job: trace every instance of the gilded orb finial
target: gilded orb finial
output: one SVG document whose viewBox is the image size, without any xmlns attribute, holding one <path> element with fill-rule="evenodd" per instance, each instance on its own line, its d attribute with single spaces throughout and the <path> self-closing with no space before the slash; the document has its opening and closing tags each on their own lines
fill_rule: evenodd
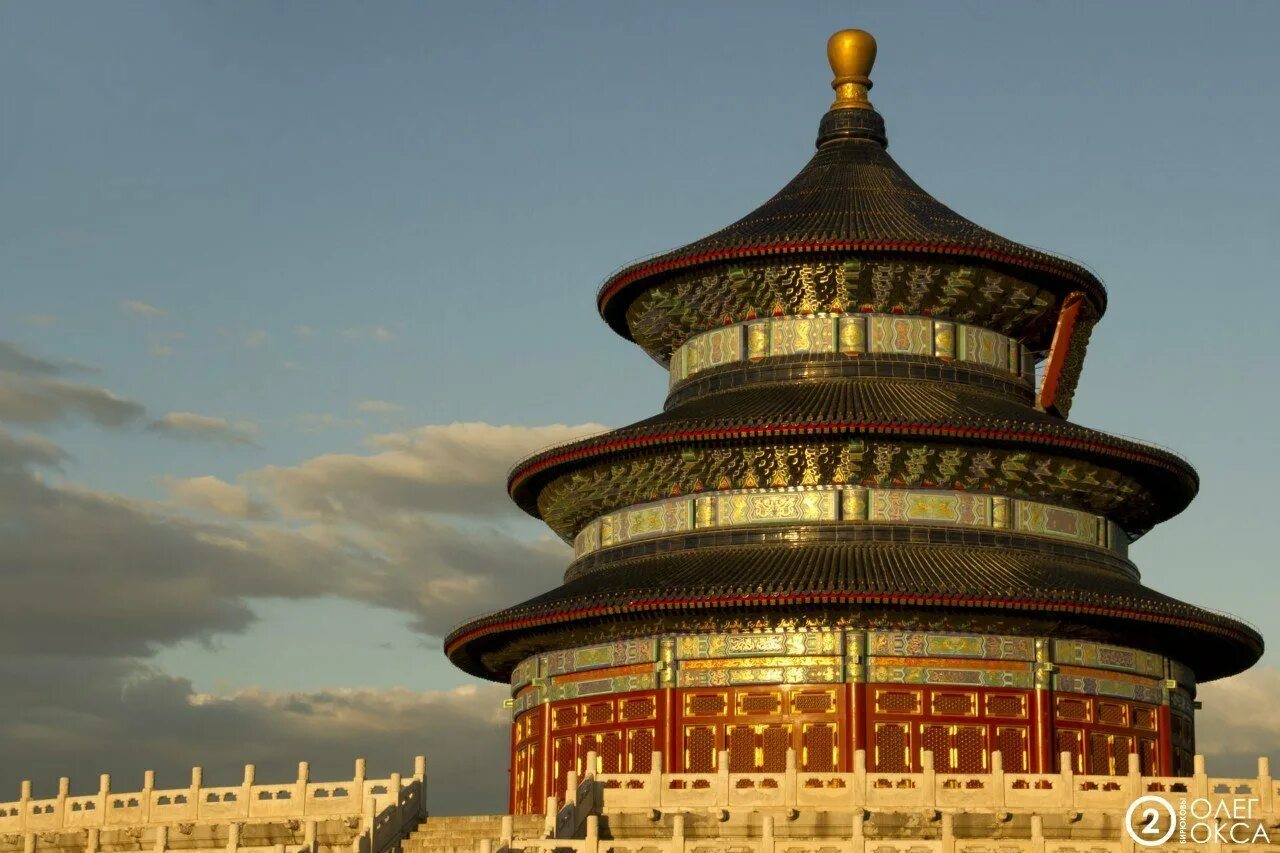
<svg viewBox="0 0 1280 853">
<path fill-rule="evenodd" d="M 874 37 L 866 31 L 855 29 L 845 29 L 832 34 L 827 45 L 827 55 L 834 77 L 831 85 L 837 94 L 831 109 L 872 109 L 867 94 L 872 85 L 869 75 L 876 57 L 877 47 Z"/>
</svg>

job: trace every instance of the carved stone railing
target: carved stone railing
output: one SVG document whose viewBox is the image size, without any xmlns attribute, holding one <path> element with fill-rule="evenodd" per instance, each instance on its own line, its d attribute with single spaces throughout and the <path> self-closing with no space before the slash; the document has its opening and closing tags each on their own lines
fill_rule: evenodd
<svg viewBox="0 0 1280 853">
<path fill-rule="evenodd" d="M 934 772 L 931 752 L 923 753 L 920 773 L 884 773 L 866 770 L 865 752 L 856 752 L 853 773 L 814 773 L 797 771 L 795 751 L 789 751 L 783 773 L 728 773 L 728 753 L 720 752 L 717 773 L 662 773 L 661 754 L 654 753 L 649 774 L 610 774 L 595 772 L 596 755 L 589 752 L 583 780 L 571 772 L 567 789 L 577 794 L 562 805 L 549 797 L 544 838 L 515 839 L 506 821 L 498 850 L 592 853 L 631 848 L 643 838 L 643 848 L 661 853 L 685 851 L 687 822 L 711 819 L 723 825 L 723 833 L 714 839 L 701 830 L 696 834 L 698 850 L 761 853 L 810 850 L 849 853 L 886 850 L 956 853 L 955 816 L 984 814 L 1005 828 L 997 833 L 1001 848 L 1022 853 L 1071 853 L 1085 837 L 1091 850 L 1128 853 L 1141 849 L 1118 829 L 1131 802 L 1152 793 L 1170 800 L 1202 801 L 1202 809 L 1236 809 L 1242 799 L 1252 802 L 1250 820 L 1269 832 L 1272 841 L 1253 841 L 1248 850 L 1262 853 L 1280 852 L 1280 787 L 1271 776 L 1268 758 L 1259 758 L 1257 778 L 1207 777 L 1203 757 L 1195 756 L 1193 777 L 1143 777 L 1135 755 L 1125 776 L 1092 776 L 1073 773 L 1068 755 L 1063 755 L 1064 772 L 1052 774 L 1006 774 L 996 752 L 989 773 L 959 774 Z M 836 839 L 827 827 L 809 839 L 797 834 L 797 826 L 781 827 L 805 814 L 821 814 L 845 827 Z M 918 815 L 922 822 L 895 841 L 888 828 L 866 822 L 881 814 Z M 628 815 L 649 821 L 647 831 L 633 838 L 621 832 Z M 608 816 L 613 841 L 600 840 L 600 815 Z M 1019 815 L 1019 832 L 1006 828 Z M 488 853 L 492 846 L 482 842 L 477 850 Z M 666 817 L 665 831 L 657 823 Z"/>
<path fill-rule="evenodd" d="M 1271 776 L 1268 758 L 1258 759 L 1258 777 L 1245 779 L 1207 777 L 1202 756 L 1195 757 L 1195 775 L 1188 777 L 1144 777 L 1138 774 L 1136 758 L 1128 775 L 1090 776 L 1073 773 L 1069 758 L 1063 760 L 1064 772 L 1052 774 L 1004 773 L 999 752 L 992 754 L 991 772 L 966 774 L 936 773 L 929 751 L 922 754 L 923 771 L 918 773 L 886 773 L 866 770 L 865 751 L 856 752 L 853 773 L 818 773 L 797 771 L 794 751 L 788 751 L 784 772 L 729 774 L 727 752 L 719 754 L 719 772 L 704 774 L 662 774 L 660 753 L 653 753 L 653 771 L 643 774 L 594 774 L 603 812 L 725 808 L 920 810 L 986 810 L 1021 813 L 1051 810 L 1120 813 L 1137 797 L 1149 793 L 1183 794 L 1215 803 L 1245 797 L 1255 800 L 1261 817 L 1279 818 L 1280 786 Z"/>
<path fill-rule="evenodd" d="M 304 840 L 300 848 L 316 851 L 316 824 L 325 821 L 343 821 L 353 834 L 352 850 L 376 853 L 394 842 L 426 815 L 426 759 L 418 756 L 411 776 L 396 773 L 385 779 L 366 779 L 364 759 L 356 759 L 353 778 L 334 782 L 312 782 L 307 761 L 300 763 L 296 780 L 275 784 L 257 784 L 254 765 L 245 765 L 242 784 L 231 786 L 206 786 L 201 767 L 193 768 L 189 785 L 179 788 L 156 788 L 154 771 L 145 771 L 141 790 L 114 791 L 109 774 L 101 776 L 97 793 L 72 796 L 68 777 L 60 778 L 56 797 L 33 799 L 30 781 L 21 783 L 19 800 L 0 803 L 0 838 L 21 836 L 24 850 L 33 850 L 36 836 L 51 838 L 61 833 L 84 832 L 87 853 L 96 853 L 101 832 L 119 829 L 148 829 L 154 851 L 168 850 L 169 831 L 176 827 L 190 835 L 192 827 L 227 826 L 228 843 L 217 850 L 248 850 L 237 843 L 242 824 L 297 823 Z"/>
</svg>

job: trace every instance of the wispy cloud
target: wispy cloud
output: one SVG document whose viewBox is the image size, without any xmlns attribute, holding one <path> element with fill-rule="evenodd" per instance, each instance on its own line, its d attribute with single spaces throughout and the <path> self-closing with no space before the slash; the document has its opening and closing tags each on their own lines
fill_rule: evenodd
<svg viewBox="0 0 1280 853">
<path fill-rule="evenodd" d="M 64 362 L 52 360 L 31 354 L 11 342 L 0 340 L 0 371 L 10 371 L 15 373 L 31 375 L 55 375 L 63 373 L 70 365 Z"/>
<path fill-rule="evenodd" d="M 56 325 L 60 322 L 60 318 L 56 315 L 48 314 L 34 314 L 22 316 L 21 322 L 26 325 L 39 328 L 47 328 Z"/>
<path fill-rule="evenodd" d="M 0 472 L 10 472 L 32 466 L 58 467 L 69 457 L 56 443 L 44 436 L 12 433 L 0 427 Z"/>
<path fill-rule="evenodd" d="M 316 328 L 312 326 L 304 324 L 299 324 L 294 327 L 295 334 L 300 337 L 313 337 L 317 332 Z"/>
<path fill-rule="evenodd" d="M 120 303 L 122 309 L 128 312 L 151 318 L 165 316 L 167 312 L 162 309 L 142 301 L 136 300 L 126 300 Z"/>
<path fill-rule="evenodd" d="M 256 424 L 248 421 L 240 421 L 233 423 L 224 418 L 208 416 L 190 412 L 170 412 L 149 425 L 148 429 L 171 437 L 189 440 L 206 441 L 234 445 L 258 446 L 255 439 L 257 430 Z"/>
<path fill-rule="evenodd" d="M 142 405 L 119 396 L 105 389 L 64 379 L 61 375 L 70 372 L 92 372 L 90 368 L 76 363 L 53 360 L 34 355 L 7 341 L 0 341 L 0 421 L 35 427 L 84 419 L 108 427 L 122 427 L 133 423 L 144 416 L 145 410 Z"/>
<path fill-rule="evenodd" d="M 247 349 L 254 349 L 258 348 L 268 341 L 270 337 L 267 331 L 260 329 L 251 329 L 241 333 L 240 338 L 242 345 Z"/>
</svg>

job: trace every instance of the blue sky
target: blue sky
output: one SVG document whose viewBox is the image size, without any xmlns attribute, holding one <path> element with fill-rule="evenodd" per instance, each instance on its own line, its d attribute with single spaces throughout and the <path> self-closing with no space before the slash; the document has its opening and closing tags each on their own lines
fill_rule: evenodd
<svg viewBox="0 0 1280 853">
<path fill-rule="evenodd" d="M 809 157 L 818 120 L 831 99 L 823 45 L 833 29 L 860 25 L 880 41 L 872 99 L 887 120 L 892 154 L 928 191 L 987 228 L 1086 262 L 1108 283 L 1111 308 L 1094 337 L 1072 420 L 1170 446 L 1191 458 L 1204 482 L 1192 509 L 1143 540 L 1132 552 L 1150 585 L 1199 604 L 1231 611 L 1280 637 L 1274 569 L 1275 387 L 1280 176 L 1274 151 L 1280 120 L 1269 106 L 1280 6 L 1262 3 L 557 3 L 553 4 L 30 2 L 0 5 L 0 340 L 57 366 L 57 375 L 145 408 L 112 427 L 81 411 L 10 425 L 11 432 L 57 443 L 67 458 L 42 473 L 47 484 L 141 507 L 148 524 L 228 524 L 209 509 L 210 476 L 246 499 L 293 503 L 270 523 L 245 510 L 235 524 L 271 524 L 312 537 L 340 531 L 365 548 L 386 519 L 338 519 L 279 497 L 283 481 L 324 461 L 352 467 L 415 437 L 414 465 L 455 438 L 424 425 L 620 425 L 657 411 L 666 386 L 662 371 L 598 320 L 592 295 L 609 272 L 634 258 L 684 243 L 737 218 L 780 188 Z M 227 612 L 196 626 L 144 636 L 111 659 L 213 694 L 371 687 L 440 690 L 471 684 L 439 652 L 440 616 L 392 600 L 368 577 L 227 587 Z M 503 534 L 537 565 L 521 584 L 549 587 L 564 562 L 537 525 L 500 504 L 503 453 L 530 450 L 551 433 L 530 431 L 479 442 L 493 457 L 492 506 L 393 510 L 398 521 L 445 525 L 457 542 Z M 477 601 L 498 602 L 504 591 L 493 568 L 489 592 L 461 600 L 456 619 Z M 69 655 L 37 644 L 10 653 Z M 426 554 L 418 581 L 437 581 Z M 213 420 L 163 423 L 176 412 Z M 462 562 L 446 573 L 452 584 L 468 574 Z"/>
</svg>

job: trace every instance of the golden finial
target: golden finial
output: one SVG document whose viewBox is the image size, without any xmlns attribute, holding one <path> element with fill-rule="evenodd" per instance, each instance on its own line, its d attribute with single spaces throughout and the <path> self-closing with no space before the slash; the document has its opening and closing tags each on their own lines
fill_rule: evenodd
<svg viewBox="0 0 1280 853">
<path fill-rule="evenodd" d="M 827 56 L 834 75 L 832 86 L 836 93 L 836 99 L 830 109 L 872 109 L 867 94 L 872 85 L 869 75 L 876 57 L 877 48 L 875 39 L 870 33 L 856 29 L 845 29 L 832 34 L 827 45 Z"/>
</svg>

